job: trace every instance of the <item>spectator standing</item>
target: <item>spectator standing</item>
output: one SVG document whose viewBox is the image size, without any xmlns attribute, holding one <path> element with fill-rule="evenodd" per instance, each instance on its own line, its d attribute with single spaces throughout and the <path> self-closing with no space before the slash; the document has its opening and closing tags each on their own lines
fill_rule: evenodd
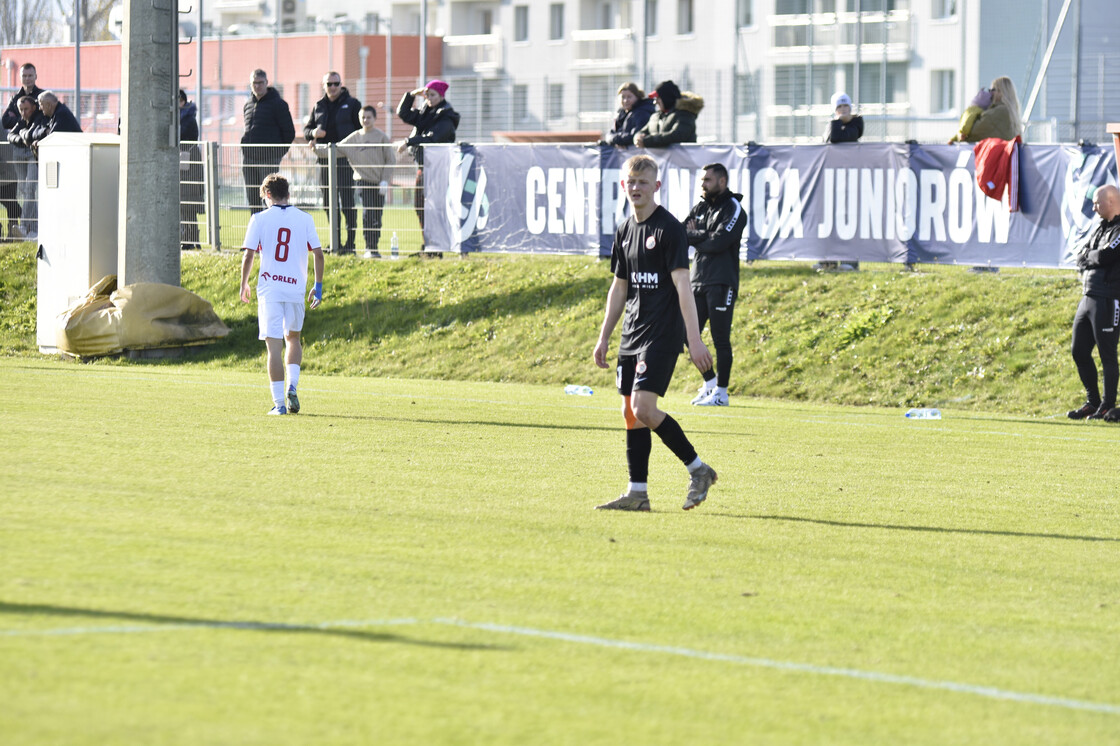
<svg viewBox="0 0 1120 746">
<path fill-rule="evenodd" d="M 620 147 L 628 147 L 634 145 L 634 137 L 649 120 L 656 111 L 657 107 L 653 99 L 647 97 L 644 91 L 634 82 L 626 82 L 617 91 L 620 107 L 616 115 L 614 126 L 604 139 L 607 144 Z"/>
<path fill-rule="evenodd" d="M 36 157 L 32 149 L 32 133 L 44 124 L 45 119 L 38 106 L 36 99 L 28 95 L 21 98 L 18 102 L 20 118 L 7 134 L 9 143 L 13 145 L 13 159 L 16 163 L 17 173 L 20 177 L 20 190 L 22 199 L 20 232 L 28 239 L 37 239 L 37 188 L 38 170 Z"/>
<path fill-rule="evenodd" d="M 251 72 L 250 87 L 251 94 L 243 108 L 244 130 L 241 140 L 241 156 L 247 203 L 253 215 L 263 209 L 260 194 L 260 186 L 265 176 L 279 170 L 279 165 L 295 137 L 295 129 L 289 106 L 274 87 L 269 86 L 266 72 L 260 68 Z"/>
<path fill-rule="evenodd" d="M 406 93 L 398 104 L 397 114 L 400 119 L 413 127 L 409 137 L 398 146 L 399 154 L 408 149 L 418 165 L 414 203 L 421 230 L 424 226 L 423 145 L 427 143 L 454 143 L 460 116 L 445 98 L 449 85 L 442 80 L 432 79 L 424 87 Z M 425 101 L 418 106 L 417 101 L 421 95 Z"/>
<path fill-rule="evenodd" d="M 717 478 L 716 471 L 702 461 L 675 418 L 658 408 L 658 399 L 667 392 L 683 339 L 687 341 L 691 361 L 702 371 L 711 367 L 712 359 L 700 336 L 694 300 L 689 285 L 687 238 L 684 227 L 665 208 L 656 204 L 654 196 L 660 188 L 657 163 L 648 155 L 633 156 L 623 165 L 624 187 L 632 214 L 617 228 L 612 249 L 612 269 L 614 277 L 608 293 L 604 319 L 592 357 L 599 368 L 608 368 L 606 356 L 613 331 L 619 320 L 624 318 L 616 374 L 626 428 L 626 448 L 630 481 L 625 494 L 596 508 L 606 510 L 650 511 L 647 481 L 653 433 L 685 464 L 691 478 L 683 508 L 688 511 L 703 502 Z"/>
<path fill-rule="evenodd" d="M 385 169 L 396 161 L 388 135 L 375 126 L 377 114 L 375 106 L 362 107 L 360 116 L 361 130 L 349 134 L 341 143 L 352 168 L 357 191 L 362 202 L 362 224 L 367 258 L 381 258 L 378 249 L 384 203 L 384 190 L 387 186 L 387 177 L 391 175 Z"/>
<path fill-rule="evenodd" d="M 330 71 L 323 78 L 324 96 L 315 103 L 304 126 L 304 133 L 310 146 L 339 143 L 353 132 L 361 128 L 360 117 L 361 103 L 343 86 L 339 72 Z M 339 253 L 354 254 L 354 242 L 356 227 L 356 211 L 354 205 L 353 174 L 343 153 L 338 152 L 336 180 L 341 211 L 346 223 L 346 240 Z M 329 175 L 329 156 L 325 149 L 315 148 L 319 160 L 324 209 L 330 214 Z"/>
<path fill-rule="evenodd" d="M 257 285 L 259 338 L 266 342 L 268 375 L 274 407 L 268 415 L 296 414 L 300 409 L 297 389 L 302 359 L 301 331 L 304 323 L 308 254 L 314 254 L 314 284 L 306 298 L 312 310 L 321 304 L 324 261 L 320 242 L 311 215 L 289 205 L 289 183 L 279 174 L 269 174 L 259 189 L 269 208 L 251 216 L 243 245 L 240 297 L 244 303 L 250 302 L 252 295 L 249 279 L 256 254 L 262 255 Z M 289 384 L 285 397 L 285 361 Z M 286 341 L 286 356 L 281 357 Z"/>
<path fill-rule="evenodd" d="M 729 402 L 728 385 L 734 356 L 730 338 L 734 306 L 739 292 L 739 263 L 740 245 L 747 217 L 741 205 L 742 196 L 728 189 L 728 171 L 722 163 L 712 163 L 705 166 L 701 185 L 702 199 L 690 212 L 685 222 L 688 243 L 696 249 L 691 272 L 691 286 L 697 312 L 698 325 L 701 332 L 710 319 L 712 341 L 716 352 L 716 373 L 711 367 L 701 372 L 705 380 L 691 404 L 702 406 L 727 406 Z"/>
<path fill-rule="evenodd" d="M 864 121 L 861 115 L 853 115 L 851 98 L 845 92 L 836 92 L 831 99 L 831 103 L 834 110 L 834 117 L 830 122 L 823 139 L 827 143 L 840 143 L 857 142 L 862 136 L 864 132 Z"/>
<path fill-rule="evenodd" d="M 705 104 L 703 98 L 691 92 L 682 93 L 671 79 L 659 84 L 651 96 L 657 100 L 658 113 L 650 118 L 634 137 L 634 144 L 639 147 L 647 148 L 651 147 L 662 148 L 675 144 L 696 142 L 696 119 Z"/>
<path fill-rule="evenodd" d="M 1108 184 L 1095 190 L 1093 205 L 1101 220 L 1078 253 L 1076 261 L 1081 275 L 1083 292 L 1073 323 L 1071 353 L 1086 394 L 1086 402 L 1080 407 L 1067 413 L 1070 419 L 1102 419 L 1109 422 L 1120 422 L 1120 408 L 1115 408 L 1120 368 L 1117 361 L 1117 344 L 1120 339 L 1120 325 L 1116 322 L 1120 314 L 1120 190 Z M 1104 394 L 1102 398 L 1098 384 L 1097 368 L 1091 355 L 1095 346 L 1100 359 L 1103 376 Z"/>
<path fill-rule="evenodd" d="M 16 125 L 21 118 L 21 114 L 18 105 L 19 100 L 25 96 L 29 96 L 35 99 L 44 91 L 36 85 L 37 73 L 35 66 L 31 63 L 25 63 L 19 67 L 21 82 L 21 88 L 17 90 L 10 100 L 8 105 L 0 119 L 4 128 L 10 130 L 15 129 Z"/>
<path fill-rule="evenodd" d="M 1023 131 L 1019 101 L 1015 87 L 1010 78 L 1003 76 L 993 80 L 990 86 L 991 104 L 974 120 L 970 132 L 961 141 L 973 143 L 989 138 L 997 138 L 1005 140 L 1014 140 L 1016 136 L 1021 136 Z"/>
<path fill-rule="evenodd" d="M 196 103 L 188 101 L 185 93 L 181 88 L 178 95 L 180 122 L 180 230 L 182 250 L 200 249 L 198 216 L 203 210 L 203 195 L 201 152 L 197 143 L 199 136 Z"/>
<path fill-rule="evenodd" d="M 23 234 L 19 226 L 22 211 L 17 197 L 18 183 L 17 169 L 10 156 L 14 149 L 4 146 L 0 146 L 0 203 L 6 211 L 6 223 L 7 227 L 6 236 L 9 240 L 17 240 L 23 238 Z M 0 126 L 0 136 L 7 142 L 7 129 Z"/>
</svg>

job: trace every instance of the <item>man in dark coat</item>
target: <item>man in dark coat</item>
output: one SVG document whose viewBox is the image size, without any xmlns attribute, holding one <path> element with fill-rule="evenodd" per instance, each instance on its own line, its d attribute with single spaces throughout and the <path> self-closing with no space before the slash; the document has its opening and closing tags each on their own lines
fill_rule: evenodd
<svg viewBox="0 0 1120 746">
<path fill-rule="evenodd" d="M 657 100 L 659 110 L 634 137 L 634 144 L 639 147 L 650 148 L 650 147 L 663 148 L 673 144 L 696 142 L 696 119 L 704 105 L 703 97 L 688 92 L 682 93 L 671 79 L 659 84 L 651 96 Z"/>
<path fill-rule="evenodd" d="M 198 217 L 204 210 L 204 196 L 203 173 L 200 148 L 197 143 L 200 134 L 197 119 L 197 108 L 195 102 L 189 102 L 184 90 L 180 89 L 178 95 L 180 122 L 180 224 L 181 250 L 200 249 Z"/>
<path fill-rule="evenodd" d="M 21 117 L 18 105 L 19 100 L 25 96 L 29 96 L 36 100 L 43 90 L 36 85 L 37 75 L 35 66 L 29 62 L 20 66 L 21 88 L 15 92 L 2 116 L 2 122 L 4 129 L 14 130 Z"/>
<path fill-rule="evenodd" d="M 452 107 L 445 97 L 449 85 L 442 80 L 432 79 L 425 87 L 406 93 L 398 104 L 397 114 L 400 119 L 413 127 L 409 137 L 399 145 L 398 152 L 403 153 L 406 149 L 411 153 L 418 165 L 414 203 L 421 229 L 424 225 L 423 152 L 423 143 L 454 143 L 460 116 Z M 424 96 L 424 102 L 418 109 L 415 102 L 420 95 Z"/>
<path fill-rule="evenodd" d="M 269 87 L 267 75 L 262 69 L 255 69 L 250 76 L 251 96 L 243 107 L 244 131 L 241 141 L 242 145 L 241 153 L 247 203 L 254 214 L 263 209 L 260 193 L 260 187 L 266 175 L 279 171 L 280 163 L 295 138 L 295 129 L 289 106 L 274 87 Z"/>
<path fill-rule="evenodd" d="M 360 119 L 361 103 L 343 86 L 339 72 L 331 71 L 323 77 L 324 96 L 316 102 L 307 119 L 303 131 L 310 146 L 338 143 L 351 133 L 361 128 Z M 346 241 L 338 253 L 353 253 L 357 220 L 352 169 L 340 150 L 337 157 L 336 181 L 341 211 L 346 223 Z M 316 153 L 319 160 L 324 209 L 330 214 L 328 154 L 326 149 L 317 148 Z"/>
<path fill-rule="evenodd" d="M 10 130 L 7 135 L 8 142 L 13 145 L 12 156 L 16 166 L 19 183 L 18 190 L 22 201 L 20 231 L 28 240 L 37 237 L 37 201 L 38 167 L 35 155 L 32 150 L 32 134 L 44 125 L 45 119 L 35 99 L 30 96 L 22 96 L 17 103 L 20 118 Z"/>
<path fill-rule="evenodd" d="M 1086 402 L 1080 407 L 1067 413 L 1070 419 L 1102 419 L 1109 422 L 1120 422 L 1120 410 L 1117 406 L 1117 390 L 1120 374 L 1117 356 L 1117 346 L 1120 339 L 1120 191 L 1114 186 L 1108 185 L 1097 188 L 1094 194 L 1093 205 L 1101 220 L 1077 253 L 1076 262 L 1081 275 L 1083 292 L 1073 323 L 1071 353 L 1086 394 Z M 1103 376 L 1103 399 L 1098 384 L 1097 368 L 1092 356 L 1094 346 L 1099 354 Z"/>
<path fill-rule="evenodd" d="M 42 122 L 32 128 L 28 139 L 34 153 L 38 158 L 38 143 L 53 132 L 82 132 L 81 127 L 74 115 L 65 104 L 61 103 L 53 92 L 45 91 L 38 96 L 38 104 L 44 118 Z"/>
</svg>

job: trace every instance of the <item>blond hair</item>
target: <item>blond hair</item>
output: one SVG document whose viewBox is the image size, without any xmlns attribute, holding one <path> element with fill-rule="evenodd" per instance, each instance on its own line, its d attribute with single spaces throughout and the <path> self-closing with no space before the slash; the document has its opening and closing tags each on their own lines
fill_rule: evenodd
<svg viewBox="0 0 1120 746">
<path fill-rule="evenodd" d="M 1021 135 L 1023 131 L 1023 123 L 1021 119 L 1021 109 L 1015 86 L 1012 80 L 1006 76 L 1001 76 L 993 80 L 989 89 L 999 94 L 1000 100 L 1007 108 L 1009 112 L 1013 129 L 1015 135 Z"/>
<path fill-rule="evenodd" d="M 652 171 L 656 179 L 659 174 L 659 169 L 656 161 L 649 155 L 641 154 L 630 157 L 623 165 L 623 173 L 627 175 L 637 174 L 647 171 Z"/>
</svg>

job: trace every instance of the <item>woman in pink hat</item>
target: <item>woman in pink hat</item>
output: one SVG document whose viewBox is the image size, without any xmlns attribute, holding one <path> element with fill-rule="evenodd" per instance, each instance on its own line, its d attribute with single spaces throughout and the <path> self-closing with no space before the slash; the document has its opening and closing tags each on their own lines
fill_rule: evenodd
<svg viewBox="0 0 1120 746">
<path fill-rule="evenodd" d="M 445 98 L 449 84 L 434 78 L 423 87 L 406 93 L 398 105 L 397 114 L 400 119 L 413 127 L 410 136 L 398 146 L 398 152 L 410 151 L 418 165 L 415 199 L 415 208 L 422 230 L 424 225 L 423 206 L 423 143 L 454 143 L 460 116 Z M 424 101 L 418 104 L 421 95 Z"/>
</svg>

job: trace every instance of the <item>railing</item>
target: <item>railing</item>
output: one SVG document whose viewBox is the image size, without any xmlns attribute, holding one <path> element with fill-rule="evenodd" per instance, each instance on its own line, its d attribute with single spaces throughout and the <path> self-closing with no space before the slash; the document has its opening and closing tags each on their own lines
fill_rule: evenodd
<svg viewBox="0 0 1120 746">
<path fill-rule="evenodd" d="M 865 13 L 860 16 L 854 13 L 835 13 L 770 17 L 773 50 L 777 53 L 811 46 L 819 48 L 844 47 L 854 48 L 858 35 L 868 54 L 872 54 L 884 44 L 888 45 L 888 51 L 901 51 L 909 48 L 911 31 L 911 17 L 909 11 L 900 10 L 887 12 Z"/>
</svg>

